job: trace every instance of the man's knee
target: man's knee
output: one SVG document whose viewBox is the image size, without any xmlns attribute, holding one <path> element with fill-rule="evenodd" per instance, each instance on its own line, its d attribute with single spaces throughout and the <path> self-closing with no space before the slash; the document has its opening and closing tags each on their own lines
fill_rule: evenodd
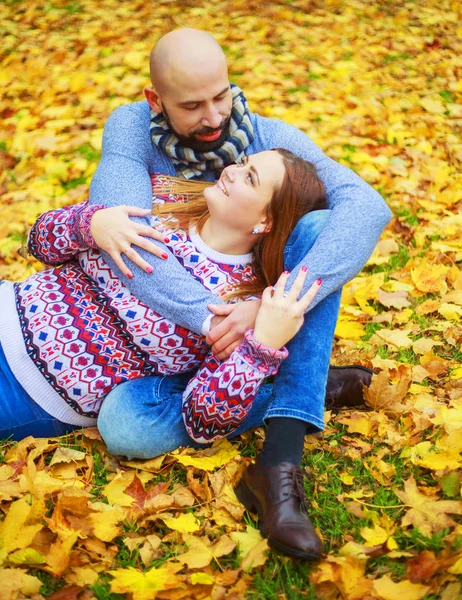
<svg viewBox="0 0 462 600">
<path fill-rule="evenodd" d="M 325 227 L 332 211 L 328 210 L 318 210 L 306 214 L 298 221 L 287 242 L 285 250 L 286 261 L 294 251 L 301 253 L 299 260 L 308 253 L 319 235 Z"/>
</svg>

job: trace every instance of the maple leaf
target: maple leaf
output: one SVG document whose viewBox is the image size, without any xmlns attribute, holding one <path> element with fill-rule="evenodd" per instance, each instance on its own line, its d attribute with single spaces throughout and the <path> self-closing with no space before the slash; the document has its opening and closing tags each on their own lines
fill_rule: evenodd
<svg viewBox="0 0 462 600">
<path fill-rule="evenodd" d="M 207 538 L 201 539 L 187 534 L 183 534 L 183 540 L 188 547 L 188 551 L 174 558 L 183 564 L 187 564 L 189 568 L 194 568 L 194 569 L 206 567 L 213 559 L 217 559 L 232 552 L 236 546 L 236 542 L 226 535 L 223 536 L 215 543 L 211 545 Z"/>
<path fill-rule="evenodd" d="M 167 566 L 155 569 L 155 568 L 143 573 L 131 567 L 109 571 L 109 573 L 114 579 L 110 582 L 111 592 L 118 593 L 131 593 L 139 600 L 154 600 L 157 596 L 158 592 L 165 590 L 185 587 L 183 583 L 174 576 L 181 569 L 181 565 L 177 565 L 170 564 Z"/>
<path fill-rule="evenodd" d="M 402 598 L 408 600 L 421 600 L 427 593 L 430 589 L 430 587 L 425 585 L 411 583 L 410 581 L 406 580 L 396 583 L 387 576 L 386 575 L 373 581 L 373 588 L 378 597 L 383 600 L 395 600 L 398 598 Z"/>
<path fill-rule="evenodd" d="M 425 536 L 429 537 L 434 533 L 456 525 L 455 521 L 449 517 L 449 514 L 462 514 L 462 502 L 450 500 L 439 500 L 436 494 L 431 496 L 421 493 L 416 484 L 414 477 L 411 476 L 404 484 L 404 491 L 396 490 L 394 492 L 403 503 L 411 507 L 407 512 L 403 518 L 401 524 L 403 528 L 413 525 L 421 531 Z"/>
<path fill-rule="evenodd" d="M 268 543 L 266 539 L 263 539 L 259 531 L 253 527 L 247 526 L 245 532 L 232 532 L 229 537 L 238 544 L 238 553 L 239 557 L 242 561 L 241 566 L 245 572 L 256 567 L 261 566 L 265 563 L 268 557 Z"/>
<path fill-rule="evenodd" d="M 161 517 L 164 522 L 170 529 L 183 533 L 192 533 L 198 531 L 200 528 L 200 522 L 192 513 L 186 513 L 174 518 Z"/>
<path fill-rule="evenodd" d="M 363 386 L 363 392 L 365 403 L 375 410 L 384 410 L 396 413 L 402 413 L 409 407 L 402 403 L 411 385 L 411 376 L 401 378 L 397 385 L 390 385 L 390 380 L 389 375 L 385 370 L 373 376 L 369 387 Z"/>
<path fill-rule="evenodd" d="M 214 443 L 212 448 L 198 451 L 193 454 L 187 455 L 178 455 L 174 453 L 173 454 L 178 462 L 185 466 L 192 466 L 198 469 L 209 471 L 213 471 L 218 468 L 223 466 L 238 456 L 238 450 L 226 438 Z"/>
<path fill-rule="evenodd" d="M 13 568 L 9 569 L 4 568 L 0 568 L 0 579 L 1 583 L 0 598 L 6 600 L 17 599 L 19 592 L 27 598 L 39 593 L 42 583 L 37 577 L 26 574 L 23 570 Z"/>
</svg>

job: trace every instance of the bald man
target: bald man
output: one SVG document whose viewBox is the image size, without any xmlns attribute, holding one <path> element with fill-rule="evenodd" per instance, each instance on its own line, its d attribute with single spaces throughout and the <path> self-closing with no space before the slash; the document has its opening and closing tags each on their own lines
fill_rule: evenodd
<svg viewBox="0 0 462 600">
<path fill-rule="evenodd" d="M 299 558 L 316 559 L 322 555 L 322 544 L 308 517 L 308 504 L 303 493 L 303 472 L 300 468 L 305 435 L 322 431 L 325 399 L 336 406 L 362 403 L 362 384 L 370 384 L 371 372 L 362 368 L 328 369 L 340 299 L 340 287 L 359 272 L 369 257 L 391 213 L 375 191 L 351 171 L 328 158 L 305 134 L 285 123 L 250 113 L 243 91 L 229 83 L 226 59 L 218 43 L 207 33 L 191 29 L 172 31 L 159 40 L 151 54 L 151 84 L 144 91 L 147 100 L 119 107 L 109 118 L 104 130 L 102 159 L 92 180 L 90 195 L 91 234 L 111 267 L 136 297 L 165 317 L 197 333 L 204 333 L 219 359 L 226 359 L 242 338 L 245 330 L 253 327 L 259 303 L 249 301 L 231 305 L 224 304 L 195 280 L 163 245 L 159 235 L 148 226 L 152 203 L 151 173 L 216 181 L 225 167 L 247 155 L 278 147 L 286 148 L 314 164 L 326 188 L 329 210 L 306 214 L 293 231 L 285 250 L 285 267 L 292 272 L 289 286 L 302 265 L 308 267 L 306 290 L 319 277 L 324 283 L 305 317 L 305 324 L 288 346 L 289 354 L 272 384 L 263 385 L 244 424 L 233 435 L 266 423 L 266 442 L 254 465 L 247 468 L 236 492 L 247 508 L 259 512 L 262 532 L 276 548 Z M 187 435 L 182 418 L 182 399 L 189 375 L 150 378 L 165 402 L 154 407 L 143 379 L 123 383 L 105 398 L 97 424 L 112 454 L 143 458 L 155 456 L 179 446 L 195 445 Z M 186 302 L 183 291 L 187 286 L 189 296 Z M 137 420 L 134 407 L 144 418 Z M 138 207 L 131 211 L 123 204 Z M 131 259 L 130 269 L 124 261 Z"/>
</svg>

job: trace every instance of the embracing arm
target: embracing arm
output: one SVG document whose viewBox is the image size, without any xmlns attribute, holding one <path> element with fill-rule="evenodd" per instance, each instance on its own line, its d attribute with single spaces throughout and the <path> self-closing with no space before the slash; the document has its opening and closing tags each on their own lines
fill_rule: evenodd
<svg viewBox="0 0 462 600">
<path fill-rule="evenodd" d="M 326 156 L 305 134 L 286 124 L 278 123 L 273 132 L 275 146 L 279 145 L 275 136 L 279 136 L 279 144 L 314 164 L 326 188 L 330 216 L 325 227 L 308 253 L 289 278 L 289 287 L 293 283 L 295 275 L 301 265 L 309 267 L 309 273 L 304 290 L 318 277 L 323 281 L 322 287 L 314 302 L 310 305 L 309 310 L 329 294 L 338 289 L 355 276 L 364 266 L 371 254 L 383 230 L 391 218 L 391 212 L 384 200 L 373 188 L 352 171 Z"/>
<path fill-rule="evenodd" d="M 122 106 L 109 117 L 104 130 L 102 159 L 93 178 L 90 190 L 90 204 L 104 203 L 107 207 L 113 207 L 123 204 L 129 204 L 142 209 L 152 209 L 152 186 L 149 174 L 150 165 L 149 161 L 153 151 L 149 135 L 149 114 L 138 113 L 130 106 Z M 210 302 L 222 302 L 215 295 L 205 289 L 202 284 L 191 276 L 161 242 L 154 239 L 153 243 L 169 256 L 166 260 L 160 260 L 142 248 L 136 248 L 142 260 L 149 264 L 153 271 L 152 275 L 135 264 L 132 268 L 133 278 L 128 278 L 111 256 L 103 250 L 103 255 L 107 263 L 136 297 L 160 314 L 172 321 L 197 333 L 201 333 L 202 326 L 211 314 L 207 307 Z M 156 172 L 171 174 L 172 167 L 159 151 L 153 159 Z M 133 222 L 150 226 L 150 218 L 146 217 L 132 217 Z"/>
</svg>

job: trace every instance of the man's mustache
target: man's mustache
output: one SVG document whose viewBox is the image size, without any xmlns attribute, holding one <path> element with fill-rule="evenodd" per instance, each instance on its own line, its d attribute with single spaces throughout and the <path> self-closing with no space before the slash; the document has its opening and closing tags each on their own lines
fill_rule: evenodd
<svg viewBox="0 0 462 600">
<path fill-rule="evenodd" d="M 222 130 L 223 129 L 228 125 L 230 118 L 231 117 L 228 117 L 223 120 L 221 124 L 216 128 L 203 127 L 194 131 L 192 135 L 209 135 L 217 132 Z"/>
</svg>

